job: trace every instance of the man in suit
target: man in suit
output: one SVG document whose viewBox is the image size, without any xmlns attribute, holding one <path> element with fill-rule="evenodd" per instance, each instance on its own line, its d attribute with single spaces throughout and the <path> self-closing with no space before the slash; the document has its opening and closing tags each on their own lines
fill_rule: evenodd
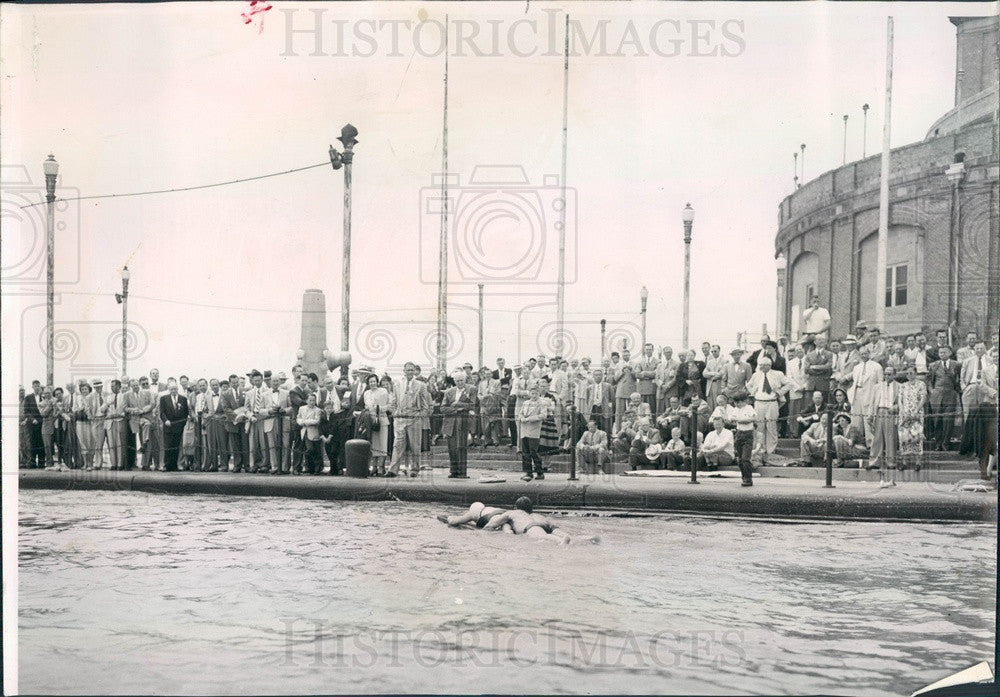
<svg viewBox="0 0 1000 697">
<path fill-rule="evenodd" d="M 852 423 L 858 430 L 863 432 L 869 448 L 872 447 L 875 425 L 874 420 L 875 414 L 872 407 L 876 394 L 877 387 L 883 378 L 883 367 L 875 361 L 870 360 L 871 350 L 867 344 L 859 348 L 859 361 L 852 374 L 852 382 L 848 395 L 848 400 L 851 405 Z"/>
<path fill-rule="evenodd" d="M 860 361 L 857 346 L 857 338 L 852 334 L 847 334 L 836 351 L 830 351 L 834 354 L 831 377 L 831 389 L 839 388 L 848 391 L 853 382 L 853 370 Z"/>
<path fill-rule="evenodd" d="M 538 451 L 542 423 L 549 414 L 549 406 L 550 402 L 539 398 L 540 391 L 538 386 L 534 385 L 529 390 L 529 398 L 521 405 L 518 415 L 518 431 L 521 438 L 522 467 L 525 473 L 522 479 L 529 482 L 533 479 L 532 466 L 535 470 L 534 478 L 544 479 L 544 470 Z"/>
<path fill-rule="evenodd" d="M 587 429 L 582 435 L 576 444 L 576 448 L 581 464 L 581 469 L 591 474 L 604 474 L 603 466 L 605 462 L 610 462 L 608 450 L 608 438 L 607 433 L 599 428 L 596 420 L 592 418 L 587 421 Z"/>
<path fill-rule="evenodd" d="M 681 391 L 676 379 L 680 362 L 673 358 L 673 349 L 669 345 L 662 349 L 660 362 L 657 368 L 657 375 L 656 379 L 657 389 L 656 413 L 662 413 L 667 407 L 671 396 L 680 397 Z"/>
<path fill-rule="evenodd" d="M 156 407 L 155 399 L 152 393 L 148 388 L 148 380 L 144 377 L 142 381 L 134 379 L 130 380 L 130 390 L 124 397 L 124 411 L 128 419 L 128 434 L 130 438 L 137 436 L 139 445 L 138 451 L 142 456 L 140 465 L 141 469 L 146 470 L 156 466 L 155 461 L 157 453 L 151 452 L 150 441 L 152 430 L 152 414 Z M 142 388 L 143 381 L 147 384 L 147 389 Z M 127 447 L 132 448 L 134 444 L 130 442 Z"/>
<path fill-rule="evenodd" d="M 178 394 L 178 383 L 169 383 L 168 394 L 160 396 L 159 412 L 163 425 L 165 458 L 163 467 L 167 471 L 173 471 L 177 470 L 177 464 L 182 437 L 189 410 L 186 397 Z"/>
<path fill-rule="evenodd" d="M 927 348 L 928 359 L 932 361 L 940 360 L 940 349 L 945 346 L 949 347 L 951 358 L 955 361 L 955 353 L 949 342 L 947 329 L 940 329 L 935 332 L 935 341 L 934 345 Z"/>
<path fill-rule="evenodd" d="M 325 440 L 325 448 L 330 464 L 330 475 L 340 474 L 346 467 L 346 459 L 345 444 L 353 435 L 353 414 L 355 407 L 352 401 L 352 395 L 349 378 L 342 376 L 328 392 L 324 408 L 326 419 L 324 430 Z"/>
<path fill-rule="evenodd" d="M 944 345 L 938 348 L 940 359 L 930 363 L 928 370 L 928 382 L 930 389 L 928 399 L 930 418 L 928 424 L 928 437 L 933 443 L 932 449 L 938 451 L 946 451 L 950 445 L 955 419 L 955 413 L 958 407 L 961 384 L 961 365 L 951 358 L 951 347 Z"/>
<path fill-rule="evenodd" d="M 124 469 L 125 460 L 124 456 L 125 400 L 121 392 L 121 381 L 114 379 L 110 382 L 111 394 L 107 395 L 101 408 L 100 415 L 103 419 L 103 426 L 109 450 L 110 469 L 115 470 Z"/>
<path fill-rule="evenodd" d="M 632 366 L 627 364 L 623 364 L 620 370 L 619 376 L 615 388 L 615 415 L 616 431 L 620 427 L 629 403 L 630 396 L 636 392 L 637 383 Z"/>
<path fill-rule="evenodd" d="M 642 355 L 633 362 L 633 369 L 637 384 L 636 389 L 642 397 L 643 402 L 649 405 L 651 410 L 656 408 L 656 395 L 657 389 L 654 381 L 656 377 L 659 360 L 653 355 L 654 347 L 652 343 L 646 343 L 643 347 Z"/>
<path fill-rule="evenodd" d="M 977 356 L 976 345 L 979 340 L 976 332 L 968 332 L 966 336 L 966 345 L 958 348 L 956 355 L 956 360 L 963 365 L 971 358 Z"/>
<path fill-rule="evenodd" d="M 90 434 L 93 465 L 94 469 L 101 469 L 103 465 L 104 444 L 106 439 L 106 432 L 103 411 L 106 395 L 103 390 L 103 380 L 95 379 L 92 384 L 93 389 L 88 398 L 88 411 L 92 416 L 90 422 L 91 434 Z"/>
<path fill-rule="evenodd" d="M 392 456 L 388 471 L 398 474 L 402 460 L 410 461 L 409 467 L 410 476 L 415 477 L 419 474 L 421 459 L 422 424 L 424 419 L 430 415 L 432 406 L 431 399 L 426 384 L 416 379 L 416 365 L 408 361 L 404 366 L 404 379 L 399 383 L 397 391 L 397 403 L 394 415 L 394 440 Z M 487 369 L 482 372 L 488 374 Z"/>
<path fill-rule="evenodd" d="M 815 338 L 815 347 L 806 354 L 803 360 L 803 371 L 805 375 L 805 389 L 808 395 L 817 391 L 822 392 L 824 396 L 828 396 L 830 391 L 830 380 L 832 373 L 832 353 L 826 349 L 827 339 L 824 333 Z"/>
<path fill-rule="evenodd" d="M 752 353 L 747 360 L 753 371 L 757 371 L 757 364 L 759 359 L 765 354 L 765 350 L 770 342 L 769 335 L 763 335 L 760 343 L 761 347 Z M 772 361 L 772 367 L 773 365 L 773 359 Z"/>
<path fill-rule="evenodd" d="M 503 416 L 502 435 L 509 435 L 511 445 L 516 446 L 515 404 L 516 400 L 511 398 L 511 394 L 513 378 L 513 372 L 510 368 L 506 367 L 504 358 L 496 358 L 497 369 L 492 371 L 491 377 L 499 381 L 500 387 L 501 412 Z"/>
<path fill-rule="evenodd" d="M 28 464 L 28 468 L 43 468 L 45 464 L 45 452 L 42 434 L 42 418 L 39 405 L 42 399 L 43 390 L 40 381 L 34 380 L 32 384 L 32 392 L 26 396 L 23 403 L 24 417 L 27 421 L 30 447 Z"/>
<path fill-rule="evenodd" d="M 224 424 L 227 440 L 227 450 L 223 460 L 222 467 L 223 471 L 229 470 L 229 458 L 233 459 L 231 471 L 236 472 L 246 468 L 246 453 L 248 449 L 248 442 L 245 414 L 246 396 L 240 389 L 240 377 L 234 374 L 229 376 L 229 382 L 221 384 L 221 402 L 225 419 Z"/>
<path fill-rule="evenodd" d="M 676 374 L 676 380 L 680 384 L 682 404 L 686 406 L 693 396 L 703 397 L 702 388 L 702 373 L 705 365 L 697 359 L 695 351 L 683 352 L 680 353 L 681 361 Z"/>
<path fill-rule="evenodd" d="M 274 431 L 276 418 L 274 411 L 275 405 L 272 400 L 270 387 L 263 384 L 263 374 L 256 369 L 250 372 L 251 387 L 246 394 L 246 404 L 248 420 L 250 424 L 248 453 L 250 465 L 249 469 L 250 473 L 267 472 L 269 464 L 269 453 L 268 434 Z M 307 392 L 308 377 L 304 373 L 299 376 L 300 385 L 303 392 Z M 303 394 L 302 403 L 306 400 Z"/>
<path fill-rule="evenodd" d="M 581 412 L 586 418 L 595 420 L 598 429 L 605 432 L 613 427 L 613 414 L 614 392 L 613 388 L 604 378 L 604 371 L 599 367 L 593 371 L 593 380 L 587 387 L 586 402 L 589 408 Z"/>
<path fill-rule="evenodd" d="M 271 377 L 270 384 L 267 388 L 267 405 L 269 416 L 270 428 L 265 427 L 265 439 L 267 443 L 271 474 L 288 473 L 289 467 L 288 450 L 290 446 L 292 430 L 297 430 L 290 417 L 291 409 L 289 394 L 284 388 L 286 380 L 283 371 Z M 317 407 L 321 399 L 317 393 Z"/>
<path fill-rule="evenodd" d="M 897 421 L 899 412 L 900 386 L 895 380 L 896 372 L 894 366 L 888 365 L 883 369 L 883 380 L 877 383 L 870 408 L 874 413 L 873 420 L 874 432 L 869 463 L 869 469 L 877 466 L 880 471 L 880 488 L 895 486 L 894 475 L 888 473 L 889 464 L 895 468 L 898 443 Z"/>
<path fill-rule="evenodd" d="M 318 475 L 322 473 L 323 463 L 322 459 L 320 425 L 323 418 L 323 413 L 317 405 L 316 393 L 310 390 L 305 404 L 297 411 L 296 427 L 301 429 L 301 439 L 304 449 L 305 474 Z M 279 470 L 272 467 L 271 473 L 276 474 Z M 277 461 L 272 461 L 276 465 Z"/>
<path fill-rule="evenodd" d="M 790 383 L 781 372 L 772 369 L 772 359 L 764 354 L 758 360 L 758 370 L 752 375 L 747 384 L 747 390 L 753 398 L 757 417 L 756 425 L 757 439 L 754 449 L 769 455 L 774 452 L 778 439 L 778 423 L 780 404 L 791 387 Z"/>
<path fill-rule="evenodd" d="M 476 388 L 468 384 L 464 373 L 459 372 L 454 375 L 455 385 L 445 390 L 442 399 L 441 407 L 442 419 L 441 435 L 445 436 L 448 448 L 450 465 L 450 478 L 466 478 L 467 455 L 470 421 L 476 398 Z M 519 378 L 525 385 L 529 381 L 534 382 L 531 378 Z"/>
<path fill-rule="evenodd" d="M 44 462 L 46 469 L 55 468 L 55 443 L 56 421 L 58 417 L 59 409 L 53 395 L 53 389 L 49 386 L 45 386 L 37 402 L 41 424 L 41 436 L 43 444 Z"/>
<path fill-rule="evenodd" d="M 217 379 L 211 379 L 209 383 L 209 390 L 204 394 L 205 410 L 203 421 L 204 442 L 203 447 L 205 455 L 203 465 L 205 471 L 218 471 L 225 452 L 225 414 L 222 403 L 221 390 L 221 381 Z"/>
<path fill-rule="evenodd" d="M 724 364 L 721 369 L 720 380 L 723 393 L 732 400 L 738 394 L 745 392 L 747 382 L 753 374 L 753 370 L 747 362 L 743 360 L 743 350 L 735 347 L 731 352 L 731 361 Z"/>
<path fill-rule="evenodd" d="M 962 362 L 961 378 L 963 413 L 964 419 L 968 420 L 970 411 L 980 405 L 994 404 L 997 396 L 997 367 L 992 364 L 986 354 L 985 342 L 981 340 L 976 340 L 973 348 L 974 354 Z"/>
</svg>

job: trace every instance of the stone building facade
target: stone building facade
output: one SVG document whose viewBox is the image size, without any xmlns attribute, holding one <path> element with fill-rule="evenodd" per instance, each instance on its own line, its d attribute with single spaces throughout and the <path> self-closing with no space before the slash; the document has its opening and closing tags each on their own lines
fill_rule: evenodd
<svg viewBox="0 0 1000 697">
<path fill-rule="evenodd" d="M 858 321 L 873 322 L 878 301 L 885 304 L 885 333 L 896 336 L 954 325 L 957 332 L 976 331 L 988 337 L 996 332 L 1000 295 L 1000 195 L 998 163 L 998 19 L 992 18 L 952 18 L 957 30 L 956 106 L 932 124 L 925 140 L 892 150 L 891 159 L 888 248 L 885 297 L 876 299 L 876 261 L 879 218 L 880 154 L 834 169 L 807 183 L 781 202 L 774 254 L 785 259 L 784 269 L 779 268 L 778 310 L 779 330 L 797 336 L 800 315 L 815 293 L 831 313 L 833 337 L 850 334 Z"/>
</svg>

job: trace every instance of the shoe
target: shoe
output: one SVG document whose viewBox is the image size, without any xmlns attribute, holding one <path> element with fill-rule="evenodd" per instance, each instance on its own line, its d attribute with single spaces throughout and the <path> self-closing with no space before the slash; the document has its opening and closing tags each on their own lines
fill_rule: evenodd
<svg viewBox="0 0 1000 697">
<path fill-rule="evenodd" d="M 376 475 L 386 478 L 395 478 L 398 476 L 396 472 L 392 471 L 389 471 L 382 473 L 380 475 Z"/>
<path fill-rule="evenodd" d="M 884 480 L 883 480 L 879 482 L 878 488 L 882 489 L 887 488 L 894 486 L 894 483 Z"/>
<path fill-rule="evenodd" d="M 530 475 L 525 475 L 521 477 L 521 480 L 528 482 L 532 481 L 534 476 Z"/>
<path fill-rule="evenodd" d="M 537 474 L 535 477 L 536 480 L 544 480 L 545 478 L 544 472 L 543 474 Z"/>
<path fill-rule="evenodd" d="M 752 481 L 743 481 L 741 484 L 741 486 L 745 487 L 749 487 L 753 486 L 753 485 Z"/>
</svg>

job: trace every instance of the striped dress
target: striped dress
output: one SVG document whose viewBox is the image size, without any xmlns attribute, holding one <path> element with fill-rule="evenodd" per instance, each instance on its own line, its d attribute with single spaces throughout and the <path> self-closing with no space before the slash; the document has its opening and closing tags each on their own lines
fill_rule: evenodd
<svg viewBox="0 0 1000 697">
<path fill-rule="evenodd" d="M 546 406 L 548 411 L 548 414 L 542 423 L 539 444 L 539 454 L 550 454 L 559 450 L 559 432 L 556 420 L 556 415 L 558 399 L 552 392 L 548 392 L 542 396 L 542 401 L 547 402 Z"/>
</svg>

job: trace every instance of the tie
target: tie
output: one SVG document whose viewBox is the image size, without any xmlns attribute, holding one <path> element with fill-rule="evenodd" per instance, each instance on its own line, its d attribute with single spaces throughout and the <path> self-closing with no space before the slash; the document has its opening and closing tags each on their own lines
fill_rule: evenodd
<svg viewBox="0 0 1000 697">
<path fill-rule="evenodd" d="M 261 391 L 259 388 L 255 390 L 254 405 L 254 411 L 255 413 L 260 410 L 261 404 Z"/>
<path fill-rule="evenodd" d="M 978 379 L 981 375 L 983 369 L 983 365 L 982 356 L 978 357 L 977 366 L 976 378 Z"/>
<path fill-rule="evenodd" d="M 173 404 L 173 410 L 176 411 L 177 411 L 177 398 L 175 397 L 172 398 Z"/>
<path fill-rule="evenodd" d="M 768 378 L 765 372 L 763 380 L 763 390 L 765 394 L 771 394 L 772 390 Z"/>
</svg>

